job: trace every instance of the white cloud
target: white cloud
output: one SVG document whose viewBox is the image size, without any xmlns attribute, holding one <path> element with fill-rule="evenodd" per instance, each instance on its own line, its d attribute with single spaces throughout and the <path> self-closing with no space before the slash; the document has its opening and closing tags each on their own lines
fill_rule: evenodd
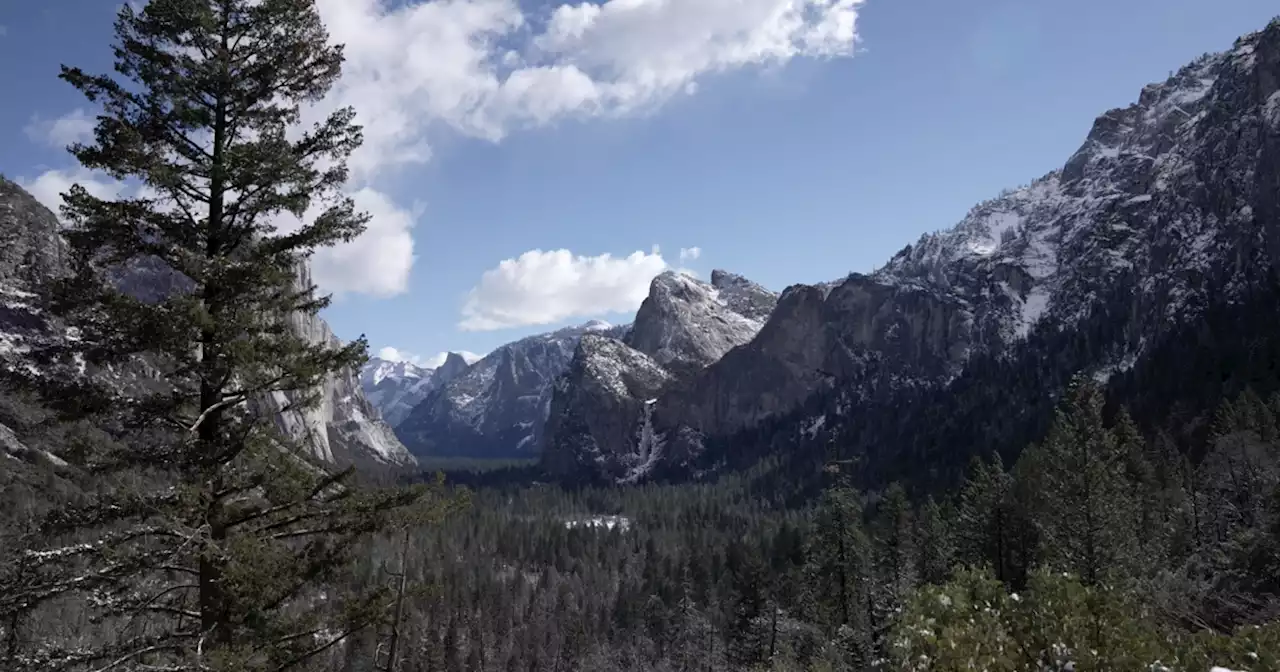
<svg viewBox="0 0 1280 672">
<path fill-rule="evenodd" d="M 652 278 L 669 267 L 656 246 L 650 254 L 638 251 L 626 257 L 614 257 L 607 253 L 596 256 L 581 256 L 564 249 L 549 251 L 531 250 L 513 259 L 507 259 L 484 273 L 478 285 L 468 293 L 462 312 L 461 330 L 484 331 L 521 326 L 549 324 L 570 318 L 634 311 L 647 295 Z"/>
<path fill-rule="evenodd" d="M 688 248 L 681 248 L 679 252 L 679 259 L 682 263 L 687 261 L 696 260 L 701 256 L 702 251 L 700 247 L 695 246 Z"/>
<path fill-rule="evenodd" d="M 409 353 L 403 352 L 391 346 L 387 346 L 380 349 L 376 356 L 381 359 L 392 362 L 403 362 L 405 361 L 416 364 L 420 359 L 417 355 L 413 355 Z"/>
<path fill-rule="evenodd" d="M 85 141 L 92 138 L 96 122 L 95 118 L 88 115 L 84 110 L 78 108 L 56 119 L 45 119 L 36 114 L 24 128 L 24 132 L 31 140 L 59 148 L 64 148 L 76 142 Z"/>
<path fill-rule="evenodd" d="M 384 360 L 394 362 L 408 362 L 415 365 L 433 369 L 442 365 L 448 356 L 449 352 L 441 352 L 434 356 L 425 358 L 421 356 L 403 351 L 391 346 L 387 346 L 380 349 L 376 356 Z M 469 365 L 479 360 L 484 356 L 469 351 L 453 351 L 461 356 Z"/>
<path fill-rule="evenodd" d="M 747 66 L 781 64 L 798 57 L 851 56 L 856 40 L 857 0 L 608 0 L 603 3 L 560 4 L 543 21 L 541 12 L 526 14 L 514 0 L 441 0 L 392 4 L 373 0 L 320 0 L 318 6 L 334 41 L 345 44 L 344 75 L 321 109 L 352 104 L 365 127 L 365 145 L 353 160 L 353 173 L 366 177 L 398 164 L 427 160 L 427 130 L 433 121 L 468 135 L 497 140 L 516 128 L 545 124 L 565 116 L 606 116 L 650 110 L 678 93 L 695 93 L 697 80 L 709 74 Z"/>
<path fill-rule="evenodd" d="M 329 97 L 308 116 L 313 119 L 339 106 L 354 106 L 366 140 L 350 161 L 356 185 L 372 184 L 383 174 L 430 159 L 429 133 L 435 127 L 496 142 L 519 128 L 547 125 L 565 117 L 604 117 L 649 112 L 676 95 L 694 95 L 699 79 L 716 72 L 756 65 L 778 65 L 797 57 L 851 56 L 855 45 L 858 0 L 620 0 L 557 6 L 549 15 L 524 12 L 515 0 L 436 0 L 432 2 L 385 3 L 379 0 L 319 0 L 318 6 L 334 41 L 345 45 L 344 74 Z M 386 225 L 374 220 L 367 235 L 381 237 L 324 253 L 317 258 L 316 281 L 326 288 L 386 295 L 404 291 L 413 259 L 412 220 L 387 200 L 383 204 L 397 213 Z M 505 324 L 508 320 L 480 311 L 464 320 L 469 325 Z"/>
<path fill-rule="evenodd" d="M 565 117 L 607 117 L 651 112 L 676 95 L 696 95 L 698 80 L 715 73 L 746 67 L 780 65 L 799 57 L 851 56 L 855 48 L 857 8 L 864 0 L 608 0 L 602 3 L 561 4 L 549 13 L 540 8 L 526 13 L 515 0 L 413 0 L 391 3 L 380 0 L 317 0 L 332 40 L 345 46 L 343 75 L 326 99 L 303 116 L 313 122 L 341 106 L 355 107 L 365 143 L 351 158 L 353 197 L 374 216 L 367 233 L 355 242 L 317 253 L 313 278 L 326 291 L 387 296 L 405 291 L 415 257 L 413 231 L 418 213 L 395 203 L 378 185 L 381 177 L 431 158 L 430 135 L 440 129 L 496 142 L 517 129 L 550 124 Z M 30 132 L 56 145 L 92 130 L 92 120 L 80 109 L 61 119 L 32 125 Z M 470 324 L 497 319 L 479 315 Z"/>
</svg>

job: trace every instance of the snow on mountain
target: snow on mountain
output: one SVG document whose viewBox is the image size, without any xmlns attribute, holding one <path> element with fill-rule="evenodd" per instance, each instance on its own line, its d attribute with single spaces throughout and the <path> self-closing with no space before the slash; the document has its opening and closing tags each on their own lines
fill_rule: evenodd
<svg viewBox="0 0 1280 672">
<path fill-rule="evenodd" d="M 391 361 L 372 356 L 360 372 L 360 382 L 367 392 L 370 388 L 375 388 L 385 380 L 401 380 L 415 382 L 423 378 L 430 377 L 435 370 L 419 366 L 407 361 Z"/>
<path fill-rule="evenodd" d="M 656 360 L 618 340 L 589 333 L 579 343 L 568 371 L 556 383 L 545 433 L 557 448 L 544 454 L 543 465 L 553 473 L 574 473 L 587 469 L 595 473 L 607 474 L 615 480 L 625 480 L 630 474 L 646 472 L 648 464 L 662 457 L 662 445 L 651 432 L 647 417 L 652 400 L 672 379 L 671 374 Z M 611 450 L 611 445 L 638 442 L 638 452 L 618 453 Z"/>
<path fill-rule="evenodd" d="M 747 342 L 759 331 L 776 302 L 774 294 L 743 278 L 723 271 L 714 271 L 711 284 L 682 273 L 668 271 L 654 278 L 648 296 L 639 309 L 627 344 L 651 357 L 661 365 L 681 374 L 694 372 L 721 358 L 732 348 Z"/>
<path fill-rule="evenodd" d="M 375 357 L 370 359 L 361 370 L 360 381 L 365 395 L 378 410 L 386 423 L 393 427 L 400 423 L 416 405 L 435 389 L 462 374 L 475 360 L 454 352 L 449 352 L 441 366 L 433 369 L 404 361 L 390 361 Z"/>
<path fill-rule="evenodd" d="M 417 455 L 459 455 L 477 457 L 535 455 L 549 410 L 553 382 L 566 370 L 580 339 L 587 333 L 621 337 L 630 330 L 630 325 L 614 326 L 597 319 L 584 324 L 528 337 L 502 346 L 469 367 L 463 374 L 431 390 L 396 426 L 397 435 Z"/>
<path fill-rule="evenodd" d="M 551 416 L 544 439 L 543 464 L 552 474 L 587 470 L 619 481 L 633 481 L 645 475 L 664 455 L 665 439 L 657 433 L 652 422 L 656 401 L 667 389 L 693 377 L 736 347 L 749 342 L 759 332 L 778 301 L 775 294 L 740 276 L 717 269 L 708 284 L 684 273 L 666 272 L 653 279 L 648 296 L 639 309 L 630 333 L 623 340 L 584 338 L 565 377 L 557 382 L 551 404 Z M 619 450 L 619 446 L 632 446 L 635 450 Z"/>
<path fill-rule="evenodd" d="M 955 227 L 920 237 L 871 274 L 853 274 L 838 282 L 787 288 L 755 337 L 661 394 L 645 413 L 646 437 L 591 444 L 589 453 L 610 455 L 619 463 L 647 453 L 645 442 L 660 442 L 669 464 L 699 453 L 709 437 L 725 437 L 791 411 L 840 383 L 852 409 L 868 393 L 856 381 L 899 387 L 942 386 L 959 376 L 973 358 L 1033 357 L 1050 367 L 1054 356 L 1027 345 L 1038 335 L 1095 326 L 1101 359 L 1088 363 L 1094 373 L 1131 367 L 1151 345 L 1216 302 L 1231 302 L 1265 279 L 1280 251 L 1280 20 L 1239 40 L 1230 51 L 1197 59 L 1164 82 L 1144 87 L 1135 104 L 1100 115 L 1079 149 L 1058 170 L 976 206 Z M 673 338 L 643 339 L 656 354 Z M 594 461 L 557 457 L 557 462 L 590 468 Z M 823 415 L 827 430 L 853 419 Z M 596 469 L 593 475 L 619 479 L 615 469 Z M 550 439 L 549 454 L 563 449 Z"/>
</svg>

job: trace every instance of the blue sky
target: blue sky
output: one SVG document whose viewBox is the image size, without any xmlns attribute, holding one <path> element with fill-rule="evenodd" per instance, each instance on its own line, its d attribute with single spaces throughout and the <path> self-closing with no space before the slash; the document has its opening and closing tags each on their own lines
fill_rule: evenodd
<svg viewBox="0 0 1280 672">
<path fill-rule="evenodd" d="M 340 337 L 368 336 L 373 353 L 385 347 L 425 359 L 447 349 L 484 353 L 517 337 L 591 319 L 628 320 L 653 274 L 665 268 L 730 269 L 774 289 L 870 270 L 922 233 L 952 226 L 975 203 L 1057 168 L 1077 148 L 1098 113 L 1133 102 L 1140 88 L 1206 51 L 1216 51 L 1280 13 L 1273 0 L 1076 0 L 1072 2 L 916 0 L 613 0 L 605 5 L 516 5 L 510 0 L 436 1 L 318 0 L 335 38 L 347 44 L 352 66 L 328 105 L 353 104 L 366 126 L 367 146 L 356 159 L 352 194 L 375 218 L 366 242 L 317 257 L 316 278 L 339 296 L 325 315 Z M 2 3 L 0 10 L 0 172 L 18 179 L 47 201 L 73 180 L 90 181 L 57 146 L 85 131 L 86 102 L 55 77 L 60 62 L 106 71 L 115 3 L 95 0 Z"/>
</svg>

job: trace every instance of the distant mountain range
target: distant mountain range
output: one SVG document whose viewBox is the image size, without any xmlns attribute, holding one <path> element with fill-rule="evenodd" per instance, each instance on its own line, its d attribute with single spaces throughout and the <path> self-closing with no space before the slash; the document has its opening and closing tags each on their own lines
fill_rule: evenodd
<svg viewBox="0 0 1280 672">
<path fill-rule="evenodd" d="M 403 361 L 391 361 L 375 357 L 371 358 L 361 370 L 360 382 L 365 395 L 379 410 L 384 420 L 393 427 L 400 423 L 431 391 L 461 375 L 478 359 L 450 351 L 440 367 L 430 368 Z"/>
</svg>

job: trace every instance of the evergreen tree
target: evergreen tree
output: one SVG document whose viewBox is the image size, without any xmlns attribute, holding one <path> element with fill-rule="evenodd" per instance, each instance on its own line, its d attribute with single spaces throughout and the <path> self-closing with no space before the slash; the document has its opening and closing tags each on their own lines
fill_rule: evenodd
<svg viewBox="0 0 1280 672">
<path fill-rule="evenodd" d="M 931 584 L 941 584 L 948 578 L 952 564 L 953 553 L 952 542 L 952 533 L 943 517 L 942 510 L 933 497 L 929 495 L 921 507 L 916 519 L 915 537 L 918 545 L 917 562 L 917 573 L 921 582 Z"/>
<path fill-rule="evenodd" d="M 1077 379 L 1070 389 L 1043 444 L 1044 472 L 1039 527 L 1043 535 L 1044 553 L 1050 563 L 1077 574 L 1086 585 L 1096 584 L 1109 572 L 1129 567 L 1135 559 L 1138 517 L 1131 487 L 1126 477 L 1127 450 L 1102 420 L 1103 398 L 1100 390 L 1090 382 Z"/>
<path fill-rule="evenodd" d="M 845 485 L 834 485 L 824 492 L 815 516 L 806 571 L 812 603 L 818 622 L 824 625 L 851 664 L 868 663 L 871 659 L 871 599 L 870 580 L 872 576 L 870 545 L 863 528 L 862 511 L 855 493 Z"/>
<path fill-rule="evenodd" d="M 994 454 L 992 463 L 985 463 L 976 457 L 971 461 L 968 478 L 961 491 L 957 517 L 957 556 L 963 564 L 973 567 L 992 567 L 998 580 L 1009 581 L 1013 577 L 1009 564 L 1011 528 L 1008 501 L 1013 479 L 1004 470 L 999 454 Z"/>
<path fill-rule="evenodd" d="M 125 372 L 142 360 L 157 375 L 127 388 L 84 377 L 45 393 L 66 414 L 93 418 L 121 441 L 64 447 L 69 461 L 94 474 L 94 490 L 52 512 L 23 544 L 49 565 L 42 584 L 21 587 L 26 598 L 74 589 L 99 632 L 83 632 L 74 642 L 52 642 L 22 658 L 22 665 L 47 669 L 120 666 L 172 670 L 281 670 L 298 668 L 377 622 L 392 602 L 385 586 L 340 592 L 352 555 L 402 507 L 421 500 L 423 489 L 375 489 L 354 483 L 351 470 L 331 471 L 310 461 L 308 450 L 275 430 L 275 408 L 264 401 L 288 392 L 295 410 L 314 403 L 326 375 L 364 362 L 364 339 L 340 346 L 310 342 L 291 325 L 298 315 L 313 315 L 328 302 L 298 275 L 313 250 L 356 237 L 367 220 L 339 190 L 346 178 L 345 159 L 362 141 L 351 110 L 342 108 L 311 128 L 298 127 L 301 105 L 320 100 L 341 73 L 342 49 L 330 45 L 313 0 L 154 0 L 140 10 L 125 2 L 115 22 L 115 75 L 93 75 L 65 66 L 60 76 L 102 108 L 92 142 L 70 148 L 83 167 L 140 184 L 137 197 L 100 198 L 77 184 L 63 198 L 73 272 L 50 291 L 54 313 L 76 338 L 43 354 L 53 363 L 83 357 L 90 365 Z M 171 272 L 173 290 L 141 297 L 119 281 L 121 270 L 149 264 Z M 315 217 L 286 233 L 275 226 L 284 215 Z"/>
</svg>

